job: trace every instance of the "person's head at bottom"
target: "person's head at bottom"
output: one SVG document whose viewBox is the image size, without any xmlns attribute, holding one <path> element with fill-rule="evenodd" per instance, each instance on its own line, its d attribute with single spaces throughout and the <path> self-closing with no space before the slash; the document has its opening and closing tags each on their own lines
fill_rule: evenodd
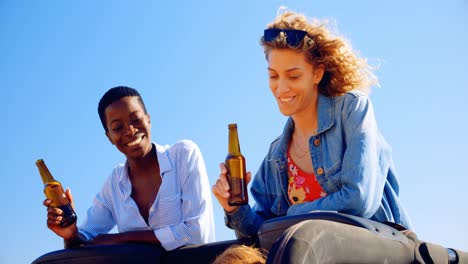
<svg viewBox="0 0 468 264">
<path fill-rule="evenodd" d="M 264 264 L 266 261 L 266 256 L 261 250 L 261 249 L 250 246 L 242 245 L 233 245 L 227 249 L 221 254 L 216 258 L 212 264 Z"/>
</svg>

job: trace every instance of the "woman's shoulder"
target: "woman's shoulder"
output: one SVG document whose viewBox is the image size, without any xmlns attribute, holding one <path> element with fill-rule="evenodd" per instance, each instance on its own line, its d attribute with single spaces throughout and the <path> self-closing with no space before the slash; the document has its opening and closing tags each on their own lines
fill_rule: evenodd
<svg viewBox="0 0 468 264">
<path fill-rule="evenodd" d="M 110 182 L 117 180 L 118 180 L 122 177 L 125 172 L 125 164 L 123 163 L 118 163 L 112 170 L 110 174 L 107 178 L 107 181 Z"/>
<path fill-rule="evenodd" d="M 353 91 L 346 92 L 345 94 L 339 96 L 333 97 L 331 97 L 333 102 L 334 102 L 335 108 L 337 107 L 342 110 L 346 112 L 349 111 L 362 111 L 367 109 L 372 106 L 370 98 L 368 94 L 362 91 L 357 90 L 353 90 Z"/>
<path fill-rule="evenodd" d="M 369 95 L 366 93 L 362 91 L 358 90 L 352 90 L 354 91 L 349 91 L 343 94 L 338 96 L 330 97 L 332 101 L 333 101 L 336 103 L 346 103 L 362 101 L 368 101 L 369 99 Z"/>
<path fill-rule="evenodd" d="M 166 144 L 166 149 L 170 151 L 187 151 L 198 150 L 199 148 L 197 144 L 193 141 L 189 139 L 182 139 L 172 144 L 174 145 L 168 146 Z"/>
<path fill-rule="evenodd" d="M 176 142 L 172 145 L 166 145 L 162 146 L 157 144 L 157 148 L 158 152 L 162 153 L 166 152 L 170 157 L 179 157 L 188 156 L 194 153 L 196 154 L 200 153 L 200 150 L 197 144 L 193 141 L 189 139 L 183 139 Z"/>
<path fill-rule="evenodd" d="M 110 173 L 105 180 L 102 189 L 105 190 L 109 190 L 113 188 L 117 184 L 123 180 L 127 176 L 125 168 L 126 168 L 124 163 L 119 163 L 112 169 Z"/>
</svg>

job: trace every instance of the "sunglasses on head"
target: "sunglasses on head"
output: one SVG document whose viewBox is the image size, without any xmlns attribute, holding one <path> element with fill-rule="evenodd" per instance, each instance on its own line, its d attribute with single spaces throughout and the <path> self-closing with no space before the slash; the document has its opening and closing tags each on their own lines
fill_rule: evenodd
<svg viewBox="0 0 468 264">
<path fill-rule="evenodd" d="M 264 29 L 264 41 L 269 42 L 274 41 L 278 36 L 280 32 L 283 32 L 286 36 L 286 40 L 287 44 L 294 47 L 298 46 L 300 42 L 307 34 L 307 32 L 302 30 L 288 29 L 283 29 L 272 28 L 268 29 Z"/>
</svg>

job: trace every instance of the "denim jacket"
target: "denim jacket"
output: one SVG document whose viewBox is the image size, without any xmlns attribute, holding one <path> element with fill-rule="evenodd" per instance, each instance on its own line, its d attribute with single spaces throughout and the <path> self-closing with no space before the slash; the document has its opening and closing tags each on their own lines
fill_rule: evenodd
<svg viewBox="0 0 468 264">
<path fill-rule="evenodd" d="M 318 126 L 317 133 L 309 139 L 309 147 L 315 175 L 319 183 L 328 196 L 313 201 L 292 205 L 288 198 L 288 178 L 286 153 L 294 128 L 294 121 L 289 117 L 282 134 L 272 143 L 269 150 L 253 180 L 251 187 L 251 194 L 256 203 L 252 208 L 248 205 L 243 205 L 233 212 L 225 215 L 226 225 L 236 231 L 237 237 L 255 237 L 261 224 L 266 220 L 280 216 L 301 214 L 316 210 L 329 210 L 358 216 L 381 222 L 388 221 L 397 223 L 411 228 L 410 221 L 398 198 L 399 186 L 391 154 L 391 149 L 380 133 L 377 126 L 372 105 L 368 96 L 358 91 L 353 91 L 337 97 L 318 96 Z"/>
</svg>

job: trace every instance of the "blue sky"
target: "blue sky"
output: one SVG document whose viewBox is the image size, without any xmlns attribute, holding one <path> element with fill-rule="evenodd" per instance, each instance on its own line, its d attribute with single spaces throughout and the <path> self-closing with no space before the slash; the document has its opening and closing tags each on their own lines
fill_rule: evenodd
<svg viewBox="0 0 468 264">
<path fill-rule="evenodd" d="M 4 140 L 0 163 L 2 186 L 0 263 L 29 263 L 42 254 L 62 248 L 62 240 L 47 229 L 41 181 L 35 165 L 37 158 L 44 159 L 55 177 L 72 190 L 79 219 L 83 220 L 87 208 L 114 166 L 125 159 L 106 139 L 97 114 L 97 103 L 104 92 L 113 86 L 125 85 L 137 88 L 142 94 L 152 119 L 153 140 L 161 144 L 172 144 L 181 139 L 190 138 L 198 144 L 204 156 L 212 185 L 218 177 L 218 162 L 224 161 L 227 151 L 227 123 L 238 123 L 242 153 L 246 156 L 248 170 L 255 172 L 264 156 L 271 141 L 280 134 L 285 121 L 269 91 L 265 59 L 258 41 L 266 25 L 274 18 L 279 6 L 283 5 L 308 16 L 334 21 L 340 32 L 351 40 L 353 47 L 380 69 L 376 72 L 382 85 L 371 93 L 380 129 L 392 147 L 401 185 L 401 198 L 412 219 L 421 239 L 467 251 L 468 185 L 468 120 L 466 107 L 468 96 L 468 0 L 402 1 L 381 2 L 360 0 L 354 1 L 285 1 L 271 0 L 245 1 L 25 1 L 1 0 L 0 5 L 0 79 L 2 83 L 4 117 L 0 131 L 0 138 Z M 234 233 L 225 227 L 221 207 L 214 202 L 217 240 L 234 239 Z"/>
</svg>

